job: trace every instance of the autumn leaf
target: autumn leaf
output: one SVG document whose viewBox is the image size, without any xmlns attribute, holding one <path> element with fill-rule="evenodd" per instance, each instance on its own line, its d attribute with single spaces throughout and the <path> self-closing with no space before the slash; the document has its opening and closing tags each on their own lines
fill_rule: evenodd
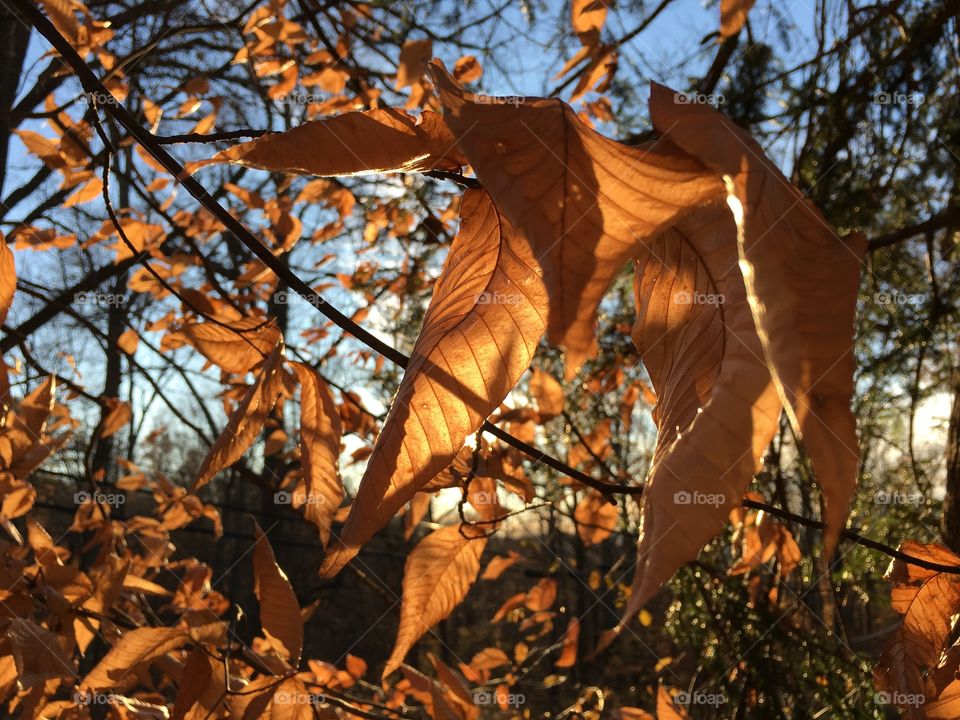
<svg viewBox="0 0 960 720">
<path fill-rule="evenodd" d="M 455 78 L 462 83 L 470 83 L 479 80 L 483 73 L 483 69 L 476 57 L 472 55 L 467 55 L 458 59 L 455 64 L 453 73 Z"/>
<path fill-rule="evenodd" d="M 263 428 L 280 393 L 282 380 L 280 365 L 283 352 L 282 343 L 275 347 L 269 357 L 264 361 L 255 381 L 249 388 L 246 394 L 205 457 L 193 486 L 194 490 L 201 488 L 221 471 L 236 462 L 256 440 Z"/>
<path fill-rule="evenodd" d="M 18 677 L 23 685 L 30 686 L 54 678 L 74 677 L 76 673 L 76 665 L 65 648 L 65 642 L 60 635 L 25 618 L 13 617 L 4 629 L 4 636 L 9 642 L 9 649 L 12 653 L 15 663 Z"/>
<path fill-rule="evenodd" d="M 182 332 L 191 344 L 208 360 L 227 372 L 241 374 L 247 373 L 267 356 L 277 345 L 280 340 L 280 334 L 273 322 L 257 317 L 249 317 L 234 321 L 217 323 L 211 321 L 187 324 L 182 328 Z"/>
<path fill-rule="evenodd" d="M 511 551 L 510 554 L 503 556 L 495 556 L 488 562 L 480 579 L 487 580 L 496 580 L 510 567 L 523 559 L 518 553 Z"/>
<path fill-rule="evenodd" d="M 254 576 L 254 591 L 260 605 L 260 623 L 267 638 L 276 652 L 293 667 L 298 667 L 303 643 L 303 628 L 298 601 L 289 580 L 277 563 L 269 541 L 258 525 L 254 522 L 254 538 L 255 542 L 253 554 Z"/>
<path fill-rule="evenodd" d="M 524 601 L 525 606 L 531 611 L 536 613 L 547 610 L 552 606 L 556 599 L 557 593 L 557 582 L 551 578 L 542 578 L 531 590 L 527 592 Z"/>
<path fill-rule="evenodd" d="M 333 519 L 343 499 L 344 493 L 339 471 L 340 442 L 342 430 L 340 417 L 334 400 L 325 382 L 310 366 L 293 362 L 291 366 L 301 387 L 300 442 L 301 459 L 306 489 L 305 515 L 319 530 L 321 542 L 326 548 Z"/>
<path fill-rule="evenodd" d="M 4 323 L 10 310 L 16 289 L 16 270 L 14 257 L 2 233 L 0 233 L 0 324 Z"/>
<path fill-rule="evenodd" d="M 563 413 L 565 397 L 563 387 L 553 376 L 539 368 L 533 367 L 529 386 L 530 391 L 537 403 L 537 408 L 541 417 L 541 421 L 555 417 Z"/>
<path fill-rule="evenodd" d="M 112 436 L 123 427 L 131 421 L 132 417 L 132 409 L 129 403 L 120 400 L 116 398 L 105 398 L 103 401 L 108 410 L 101 423 L 99 432 L 100 438 L 106 438 Z"/>
<path fill-rule="evenodd" d="M 381 528 L 429 481 L 451 464 L 469 436 L 473 435 L 487 416 L 496 409 L 530 363 L 542 335 L 546 313 L 546 300 L 539 272 L 524 238 L 499 214 L 485 191 L 466 191 L 461 204 L 461 226 L 440 275 L 402 381 L 369 461 L 338 543 L 330 548 L 320 572 L 328 576 L 337 573 L 370 537 Z"/>
<path fill-rule="evenodd" d="M 600 301 L 629 258 L 641 250 L 645 238 L 666 225 L 688 208 L 724 194 L 719 178 L 665 140 L 630 148 L 603 137 L 585 125 L 567 105 L 556 99 L 528 99 L 522 103 L 466 93 L 437 60 L 430 66 L 446 113 L 444 119 L 458 137 L 458 144 L 502 213 L 519 229 L 525 232 L 540 264 L 550 300 L 548 339 L 566 349 L 566 370 L 568 379 L 596 351 L 595 324 Z"/>
<path fill-rule="evenodd" d="M 574 31 L 580 39 L 583 45 L 591 45 L 596 44 L 600 31 L 603 27 L 606 18 L 608 5 L 607 0 L 573 0 L 571 4 L 571 23 Z"/>
<path fill-rule="evenodd" d="M 675 705 L 668 691 L 661 685 L 658 689 L 656 706 L 657 714 L 657 720 L 689 720 L 689 715 L 682 709 Z"/>
<path fill-rule="evenodd" d="M 624 620 L 631 619 L 678 568 L 697 557 L 702 546 L 720 532 L 731 509 L 740 502 L 779 423 L 779 401 L 764 360 L 737 260 L 736 228 L 727 208 L 716 204 L 695 211 L 655 239 L 637 259 L 635 279 L 637 317 L 632 336 L 651 378 L 659 401 L 652 414 L 658 429 L 656 446 L 641 502 L 641 526 L 636 573 Z"/>
<path fill-rule="evenodd" d="M 139 337 L 136 331 L 131 328 L 123 332 L 119 337 L 117 341 L 117 346 L 125 353 L 132 356 L 135 353 L 139 343 Z"/>
<path fill-rule="evenodd" d="M 340 176 L 382 172 L 407 172 L 458 171 L 466 162 L 456 146 L 455 139 L 441 117 L 432 111 L 424 111 L 418 119 L 399 109 L 389 108 L 347 113 L 335 117 L 309 122 L 282 133 L 269 134 L 255 140 L 233 146 L 205 163 L 230 162 L 266 170 L 326 176 Z"/>
<path fill-rule="evenodd" d="M 824 554 L 831 556 L 847 518 L 849 503 L 856 486 L 860 458 L 855 423 L 850 407 L 853 390 L 853 325 L 861 262 L 866 249 L 865 237 L 855 232 L 841 239 L 814 206 L 778 170 L 750 135 L 705 103 L 678 103 L 676 93 L 661 85 L 652 84 L 650 105 L 652 121 L 656 129 L 725 179 L 728 202 L 736 220 L 739 260 L 764 354 L 788 418 L 808 451 L 825 498 Z"/>
<path fill-rule="evenodd" d="M 721 0 L 720 7 L 721 18 L 720 21 L 720 33 L 722 37 L 729 37 L 738 33 L 746 22 L 747 16 L 755 1 L 756 0 Z"/>
<path fill-rule="evenodd" d="M 554 663 L 554 667 L 565 668 L 571 667 L 576 664 L 580 626 L 580 621 L 576 618 L 571 618 L 563 637 L 562 644 L 561 655 Z"/>
<path fill-rule="evenodd" d="M 591 492 L 584 495 L 575 508 L 574 515 L 577 525 L 577 533 L 585 545 L 596 545 L 610 537 L 616 526 L 619 515 L 619 509 L 617 505 L 612 504 L 601 494 L 597 492 Z"/>
<path fill-rule="evenodd" d="M 487 543 L 485 533 L 470 526 L 453 525 L 440 528 L 424 538 L 409 555 L 404 568 L 403 591 L 399 627 L 395 645 L 383 671 L 384 678 L 399 667 L 410 648 L 432 627 L 447 617 L 462 600 L 476 579 L 480 566 L 480 557 Z"/>
<path fill-rule="evenodd" d="M 144 627 L 127 631 L 81 682 L 81 687 L 96 690 L 112 688 L 127 674 L 137 666 L 147 663 L 187 644 L 192 639 L 187 632 L 174 627 Z"/>
<path fill-rule="evenodd" d="M 891 592 L 891 605 L 904 619 L 888 641 L 874 670 L 874 682 L 878 690 L 889 695 L 894 703 L 909 718 L 919 720 L 928 717 L 955 717 L 943 713 L 960 702 L 960 698 L 950 686 L 955 677 L 956 661 L 945 666 L 946 673 L 939 673 L 942 659 L 949 663 L 948 645 L 952 639 L 954 617 L 960 610 L 960 580 L 956 575 L 934 571 L 896 559 L 891 564 L 885 577 L 893 584 Z M 912 541 L 901 544 L 900 551 L 923 560 L 953 566 L 960 566 L 960 558 L 946 548 L 937 544 L 925 545 Z M 932 714 L 927 704 L 942 698 Z"/>
</svg>

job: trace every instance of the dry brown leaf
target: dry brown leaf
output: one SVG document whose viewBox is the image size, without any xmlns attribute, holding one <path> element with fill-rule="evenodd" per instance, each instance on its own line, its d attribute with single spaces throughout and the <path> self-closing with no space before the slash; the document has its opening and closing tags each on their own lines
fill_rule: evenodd
<svg viewBox="0 0 960 720">
<path fill-rule="evenodd" d="M 280 333 L 271 321 L 265 322 L 263 318 L 250 317 L 227 323 L 204 322 L 187 324 L 182 329 L 183 334 L 196 349 L 208 360 L 227 372 L 241 374 L 247 373 L 278 345 Z"/>
<path fill-rule="evenodd" d="M 511 551 L 507 556 L 495 556 L 488 562 L 481 576 L 482 580 L 496 580 L 510 567 L 522 559 L 518 553 Z"/>
<path fill-rule="evenodd" d="M 685 209 L 724 194 L 722 185 L 716 176 L 665 140 L 636 147 L 624 146 L 598 134 L 579 120 L 573 110 L 559 100 L 494 98 L 466 93 L 437 60 L 431 66 L 449 127 L 458 135 L 458 144 L 502 213 L 527 235 L 541 266 L 550 301 L 548 339 L 566 349 L 567 378 L 573 375 L 585 359 L 596 353 L 595 325 L 599 302 L 628 259 L 639 251 L 645 238 L 672 221 Z"/>
<path fill-rule="evenodd" d="M 487 543 L 484 533 L 469 526 L 453 525 L 440 528 L 424 538 L 411 552 L 407 559 L 404 570 L 402 602 L 398 633 L 395 645 L 383 671 L 384 678 L 400 666 L 409 649 L 432 627 L 447 617 L 462 600 L 475 581 L 480 567 L 480 557 Z"/>
<path fill-rule="evenodd" d="M 477 672 L 494 669 L 510 663 L 509 657 L 502 649 L 495 647 L 488 647 L 476 653 L 472 658 L 469 665 L 471 669 Z"/>
<path fill-rule="evenodd" d="M 722 37 L 729 37 L 738 33 L 746 22 L 748 13 L 754 4 L 755 0 L 721 0 L 720 7 L 720 33 Z"/>
<path fill-rule="evenodd" d="M 605 496 L 597 492 L 588 492 L 577 505 L 574 515 L 577 525 L 577 533 L 585 545 L 596 545 L 610 537 L 616 526 L 619 515 L 619 506 L 610 503 Z"/>
<path fill-rule="evenodd" d="M 193 648 L 188 655 L 177 691 L 171 720 L 199 720 L 225 717 L 226 709 L 221 701 L 226 693 L 223 667 L 216 659 L 209 656 L 206 651 L 200 648 Z"/>
<path fill-rule="evenodd" d="M 583 45 L 595 45 L 599 37 L 599 33 L 605 22 L 608 5 L 607 0 L 574 0 L 571 4 L 571 21 L 573 29 L 580 39 Z"/>
<path fill-rule="evenodd" d="M 397 90 L 421 84 L 423 76 L 426 70 L 426 66 L 432 55 L 432 41 L 428 39 L 406 41 L 400 51 L 396 81 Z"/>
<path fill-rule="evenodd" d="M 476 57 L 472 55 L 466 55 L 458 59 L 455 63 L 453 73 L 455 78 L 462 83 L 470 83 L 479 80 L 483 73 L 483 69 Z"/>
<path fill-rule="evenodd" d="M 117 341 L 117 346 L 125 353 L 129 355 L 133 355 L 138 347 L 139 341 L 139 336 L 136 331 L 131 328 L 123 332 L 119 337 Z"/>
<path fill-rule="evenodd" d="M 264 361 L 255 381 L 229 419 L 223 431 L 211 447 L 202 464 L 193 486 L 194 490 L 201 488 L 217 474 L 237 461 L 256 440 L 268 418 L 281 391 L 282 377 L 280 366 L 283 354 L 283 347 L 281 343 L 275 347 L 269 357 Z"/>
<path fill-rule="evenodd" d="M 16 272 L 14 256 L 7 244 L 4 235 L 0 232 L 0 324 L 5 322 L 13 300 L 16 288 Z"/>
<path fill-rule="evenodd" d="M 668 691 L 662 685 L 658 688 L 656 709 L 657 711 L 657 720 L 689 720 L 689 715 L 683 710 L 675 705 Z"/>
<path fill-rule="evenodd" d="M 888 641 L 874 670 L 874 682 L 879 692 L 887 694 L 891 702 L 902 711 L 903 717 L 918 720 L 928 717 L 955 717 L 942 713 L 959 702 L 949 683 L 955 678 L 956 661 L 945 667 L 947 680 L 944 687 L 938 687 L 940 663 L 949 661 L 948 644 L 952 638 L 953 616 L 960 611 L 960 579 L 955 575 L 933 571 L 895 559 L 885 577 L 893 583 L 891 597 L 893 608 L 903 615 L 902 624 Z M 940 545 L 921 545 L 910 540 L 898 549 L 924 560 L 955 566 L 960 564 L 960 558 Z M 939 706 L 935 705 L 937 714 L 930 714 L 928 704 L 937 697 L 941 699 Z"/>
<path fill-rule="evenodd" d="M 129 403 L 120 400 L 116 398 L 104 398 L 104 403 L 108 409 L 108 411 L 100 425 L 100 438 L 105 438 L 110 437 L 131 421 L 132 417 L 132 409 Z"/>
<path fill-rule="evenodd" d="M 553 418 L 563 413 L 565 398 L 563 387 L 553 376 L 534 366 L 529 384 L 530 391 L 536 401 L 538 410 L 542 420 Z"/>
<path fill-rule="evenodd" d="M 321 542 L 325 548 L 330 535 L 333 519 L 344 497 L 344 491 L 339 471 L 340 442 L 342 430 L 340 417 L 334 400 L 325 382 L 310 366 L 299 363 L 291 364 L 301 388 L 300 447 L 304 478 L 306 486 L 305 515 L 319 530 Z"/>
<path fill-rule="evenodd" d="M 306 123 L 283 133 L 271 134 L 227 149 L 205 163 L 231 162 L 267 170 L 326 176 L 340 176 L 379 172 L 405 172 L 458 171 L 466 162 L 457 148 L 454 137 L 440 116 L 427 110 L 418 118 L 398 109 L 389 108 L 347 113 L 335 117 Z"/>
<path fill-rule="evenodd" d="M 554 663 L 554 667 L 565 668 L 571 667 L 576 664 L 580 626 L 579 618 L 571 618 L 564 634 L 561 655 Z"/>
<path fill-rule="evenodd" d="M 96 690 L 112 688 L 126 675 L 139 665 L 147 663 L 185 645 L 191 641 L 191 636 L 182 630 L 169 627 L 143 627 L 125 632 L 105 656 L 81 682 L 81 687 Z"/>
<path fill-rule="evenodd" d="M 70 655 L 65 649 L 65 641 L 60 635 L 25 618 L 13 617 L 4 630 L 4 637 L 9 640 L 9 651 L 13 655 L 19 680 L 23 685 L 28 687 L 53 678 L 69 678 L 76 677 L 76 666 Z"/>
<path fill-rule="evenodd" d="M 535 613 L 548 610 L 556 600 L 557 592 L 557 582 L 551 578 L 542 578 L 536 585 L 527 592 L 524 601 L 524 605 L 531 611 Z"/>
<path fill-rule="evenodd" d="M 258 525 L 254 522 L 254 538 L 255 542 L 253 554 L 254 574 L 254 590 L 260 606 L 260 622 L 265 635 L 279 655 L 293 667 L 298 667 L 303 641 L 303 628 L 298 601 L 289 580 L 277 563 L 270 542 Z"/>
<path fill-rule="evenodd" d="M 656 448 L 641 503 L 641 528 L 636 576 L 624 620 L 631 618 L 678 568 L 696 558 L 702 546 L 720 532 L 732 508 L 739 504 L 779 423 L 779 401 L 765 363 L 737 260 L 735 224 L 725 206 L 713 205 L 693 212 L 649 244 L 645 253 L 638 259 L 635 280 L 638 309 L 633 337 L 659 398 L 653 416 L 658 428 Z"/>
<path fill-rule="evenodd" d="M 382 431 L 376 443 L 339 540 L 324 558 L 321 574 L 336 574 L 371 536 L 380 529 L 423 487 L 452 462 L 467 440 L 500 403 L 528 367 L 542 335 L 546 310 L 546 299 L 538 269 L 523 238 L 500 216 L 486 192 L 468 189 L 461 202 L 461 226 L 437 282 L 419 336 Z"/>
<path fill-rule="evenodd" d="M 674 91 L 653 83 L 650 104 L 654 128 L 723 177 L 728 189 L 727 199 L 737 223 L 739 259 L 751 307 L 769 368 L 788 416 L 812 460 L 817 479 L 825 496 L 825 555 L 831 557 L 847 517 L 849 504 L 856 486 L 859 458 L 855 421 L 850 406 L 853 389 L 853 322 L 862 260 L 867 242 L 858 232 L 840 239 L 815 207 L 778 170 L 750 135 L 707 104 L 679 102 Z"/>
</svg>

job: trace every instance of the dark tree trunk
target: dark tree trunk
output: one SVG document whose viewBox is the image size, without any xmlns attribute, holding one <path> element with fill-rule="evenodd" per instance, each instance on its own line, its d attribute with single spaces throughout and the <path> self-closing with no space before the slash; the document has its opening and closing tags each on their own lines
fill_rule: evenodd
<svg viewBox="0 0 960 720">
<path fill-rule="evenodd" d="M 5 5 L 0 4 L 0 195 L 2 197 L 7 165 L 9 139 L 12 128 L 11 109 L 15 100 L 30 34 L 30 28 L 15 17 Z"/>
</svg>

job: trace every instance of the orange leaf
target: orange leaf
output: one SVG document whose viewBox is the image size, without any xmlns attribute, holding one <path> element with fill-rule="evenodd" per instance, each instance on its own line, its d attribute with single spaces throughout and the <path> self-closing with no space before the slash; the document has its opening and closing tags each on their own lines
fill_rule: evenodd
<svg viewBox="0 0 960 720">
<path fill-rule="evenodd" d="M 227 323 L 205 322 L 187 324 L 182 329 L 183 333 L 193 346 L 211 362 L 217 365 L 226 372 L 242 374 L 248 372 L 276 347 L 280 339 L 280 334 L 272 320 L 267 322 L 257 317 L 248 317 Z"/>
<path fill-rule="evenodd" d="M 187 644 L 191 639 L 189 634 L 177 628 L 167 627 L 143 627 L 125 632 L 105 656 L 81 682 L 81 687 L 97 690 L 112 688 L 137 666 L 147 663 Z"/>
<path fill-rule="evenodd" d="M 495 556 L 488 562 L 481 577 L 484 580 L 497 580 L 503 572 L 522 559 L 518 553 L 511 551 L 509 555 L 505 556 Z"/>
<path fill-rule="evenodd" d="M 300 445 L 303 474 L 306 486 L 305 515 L 319 530 L 321 542 L 325 547 L 328 541 L 334 516 L 344 497 L 344 491 L 339 471 L 340 442 L 342 430 L 340 417 L 334 400 L 325 382 L 310 366 L 299 363 L 291 364 L 301 388 Z"/>
<path fill-rule="evenodd" d="M 116 398 L 105 398 L 104 402 L 109 409 L 100 426 L 100 438 L 106 438 L 111 436 L 132 420 L 132 409 L 129 403 L 120 400 Z"/>
<path fill-rule="evenodd" d="M 557 595 L 557 585 L 556 581 L 550 578 L 542 578 L 526 595 L 524 601 L 525 606 L 533 612 L 541 612 L 549 609 L 553 604 Z"/>
<path fill-rule="evenodd" d="M 696 558 L 704 544 L 720 532 L 732 508 L 738 505 L 779 425 L 779 402 L 763 357 L 737 260 L 735 224 L 724 206 L 716 205 L 696 210 L 652 242 L 636 262 L 637 320 L 632 334 L 659 398 L 652 415 L 658 428 L 657 442 L 641 504 L 641 528 L 636 575 L 624 619 L 632 617 L 679 567 Z"/>
<path fill-rule="evenodd" d="M 599 135 L 579 120 L 573 110 L 559 100 L 494 98 L 466 93 L 436 60 L 432 65 L 435 83 L 446 112 L 444 119 L 458 137 L 458 144 L 500 210 L 519 229 L 525 231 L 541 266 L 550 301 L 548 339 L 566 349 L 567 378 L 573 375 L 585 359 L 596 354 L 595 324 L 599 302 L 627 260 L 642 248 L 644 238 L 670 222 L 686 208 L 724 193 L 719 178 L 664 140 L 637 147 L 627 147 Z"/>
<path fill-rule="evenodd" d="M 565 399 L 563 387 L 553 376 L 539 368 L 533 367 L 529 386 L 530 391 L 537 403 L 537 407 L 542 420 L 552 418 L 563 413 Z"/>
<path fill-rule="evenodd" d="M 383 671 L 383 678 L 399 667 L 410 648 L 433 626 L 446 618 L 463 599 L 476 578 L 480 568 L 480 557 L 487 543 L 486 535 L 470 526 L 453 525 L 440 528 L 424 538 L 408 556 L 404 570 L 402 603 L 398 633 L 395 645 Z"/>
<path fill-rule="evenodd" d="M 590 492 L 584 496 L 575 509 L 574 516 L 577 523 L 577 533 L 585 545 L 594 545 L 604 541 L 611 536 L 619 517 L 619 507 L 610 503 L 604 496 L 597 492 Z"/>
<path fill-rule="evenodd" d="M 14 257 L 2 233 L 0 233 L 0 324 L 6 321 L 7 316 L 12 304 L 16 288 L 16 271 Z"/>
<path fill-rule="evenodd" d="M 477 81 L 483 75 L 483 69 L 476 57 L 471 55 L 467 55 L 458 59 L 455 63 L 453 73 L 455 78 L 462 83 L 468 83 Z"/>
<path fill-rule="evenodd" d="M 728 37 L 737 34 L 746 22 L 748 13 L 754 4 L 755 0 L 721 0 L 720 7 L 720 33 L 722 37 Z"/>
<path fill-rule="evenodd" d="M 853 389 L 853 324 L 861 265 L 867 242 L 858 232 L 841 239 L 812 203 L 781 174 L 750 135 L 707 104 L 679 102 L 677 94 L 655 83 L 651 91 L 651 116 L 656 129 L 725 179 L 728 201 L 737 223 L 738 252 L 749 300 L 767 363 L 789 420 L 809 454 L 825 497 L 824 554 L 830 558 L 847 519 L 849 504 L 857 483 L 859 453 L 855 422 L 850 406 Z"/>
<path fill-rule="evenodd" d="M 282 377 L 280 367 L 283 350 L 282 342 L 273 351 L 260 368 L 256 381 L 249 389 L 218 438 L 211 447 L 202 464 L 193 486 L 194 490 L 201 488 L 221 471 L 236 462 L 256 440 L 262 430 L 281 391 Z"/>
<path fill-rule="evenodd" d="M 258 139 L 234 146 L 203 163 L 231 162 L 267 170 L 327 176 L 348 175 L 378 172 L 426 172 L 434 170 L 457 171 L 467 162 L 457 150 L 455 139 L 440 116 L 427 110 L 417 119 L 402 110 L 390 108 L 347 113 L 330 118 L 306 123 L 286 132 L 266 135 Z"/>
<path fill-rule="evenodd" d="M 486 192 L 471 189 L 464 194 L 461 207 L 461 227 L 443 267 L 410 360 L 359 487 L 339 541 L 326 556 L 320 572 L 328 576 L 334 574 L 423 487 L 454 460 L 466 440 L 498 406 L 528 366 L 542 335 L 546 300 L 538 270 L 524 239 L 500 216 Z"/>
<path fill-rule="evenodd" d="M 571 618 L 564 634 L 561 654 L 554 664 L 555 667 L 566 668 L 571 667 L 576 664 L 580 626 L 580 621 L 576 618 Z"/>
<path fill-rule="evenodd" d="M 265 635 L 279 655 L 294 667 L 298 667 L 303 641 L 303 628 L 298 601 L 289 580 L 277 563 L 269 541 L 258 525 L 254 522 L 254 533 L 255 543 L 253 553 L 254 577 L 254 591 L 260 605 L 260 622 Z"/>
<path fill-rule="evenodd" d="M 138 347 L 139 341 L 139 337 L 136 331 L 131 328 L 123 332 L 119 337 L 117 341 L 117 346 L 125 353 L 129 355 L 133 355 Z"/>
</svg>

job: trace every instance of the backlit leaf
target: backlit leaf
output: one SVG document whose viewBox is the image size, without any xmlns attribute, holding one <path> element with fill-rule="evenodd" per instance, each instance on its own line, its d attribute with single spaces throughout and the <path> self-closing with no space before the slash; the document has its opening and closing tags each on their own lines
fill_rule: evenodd
<svg viewBox="0 0 960 720">
<path fill-rule="evenodd" d="M 464 194 L 461 207 L 461 226 L 439 277 L 418 338 L 383 429 L 374 448 L 339 540 L 324 559 L 322 574 L 333 575 L 426 484 L 452 463 L 468 437 L 474 434 L 484 419 L 498 406 L 529 365 L 541 337 L 546 313 L 546 300 L 540 275 L 526 242 L 497 211 L 486 192 L 471 189 Z"/>
</svg>

